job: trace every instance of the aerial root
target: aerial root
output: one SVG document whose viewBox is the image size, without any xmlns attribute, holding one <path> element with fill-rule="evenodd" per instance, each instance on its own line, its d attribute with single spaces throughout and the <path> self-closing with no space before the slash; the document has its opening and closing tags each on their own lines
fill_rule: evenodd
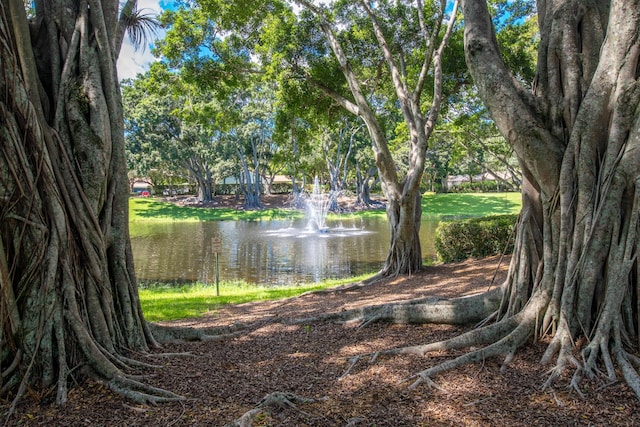
<svg viewBox="0 0 640 427">
<path fill-rule="evenodd" d="M 240 417 L 230 423 L 225 425 L 225 427 L 251 427 L 254 421 L 265 409 L 270 408 L 281 410 L 284 409 L 292 409 L 302 414 L 307 417 L 311 417 L 311 415 L 299 409 L 296 405 L 316 402 L 317 399 L 303 397 L 292 393 L 276 391 L 265 396 L 261 400 L 254 408 L 246 412 Z"/>
<path fill-rule="evenodd" d="M 616 352 L 616 360 L 622 372 L 622 374 L 626 382 L 635 393 L 640 400 L 640 376 L 637 369 L 632 365 L 638 366 L 639 361 L 637 357 L 619 348 Z"/>
<path fill-rule="evenodd" d="M 589 378 L 598 378 L 603 379 L 603 388 L 618 381 L 615 372 L 614 363 L 618 365 L 626 382 L 640 399 L 640 375 L 637 370 L 640 365 L 640 358 L 622 349 L 619 344 L 615 344 L 611 350 L 608 347 L 608 340 L 591 340 L 589 345 L 582 350 L 581 355 L 583 360 L 582 364 L 566 347 L 560 350 L 556 364 L 550 371 L 550 376 L 544 385 L 543 389 L 549 388 L 567 368 L 569 364 L 573 365 L 575 370 L 569 385 L 569 388 L 576 392 L 581 398 L 585 398 L 580 385 L 585 376 Z M 598 360 L 605 366 L 606 372 L 601 371 L 598 367 Z"/>
<path fill-rule="evenodd" d="M 185 400 L 185 397 L 176 394 L 169 391 L 151 386 L 132 379 L 127 377 L 117 376 L 107 383 L 109 387 L 113 392 L 120 394 L 129 399 L 137 403 L 155 405 L 159 403 Z"/>
</svg>

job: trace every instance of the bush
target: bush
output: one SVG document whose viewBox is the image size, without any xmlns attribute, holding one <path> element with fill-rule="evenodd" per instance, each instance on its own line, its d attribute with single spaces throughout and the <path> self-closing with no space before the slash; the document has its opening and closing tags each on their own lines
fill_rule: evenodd
<svg viewBox="0 0 640 427">
<path fill-rule="evenodd" d="M 447 222 L 441 222 L 436 229 L 434 242 L 438 259 L 446 263 L 460 261 L 472 257 L 484 257 L 503 253 L 507 244 L 506 253 L 513 253 L 513 232 L 518 216 L 514 214 L 502 215 Z"/>
</svg>

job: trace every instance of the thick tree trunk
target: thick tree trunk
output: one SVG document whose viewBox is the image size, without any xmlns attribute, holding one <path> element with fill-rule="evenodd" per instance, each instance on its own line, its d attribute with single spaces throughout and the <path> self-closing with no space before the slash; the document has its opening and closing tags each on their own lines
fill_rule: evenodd
<svg viewBox="0 0 640 427">
<path fill-rule="evenodd" d="M 202 159 L 193 157 L 188 160 L 182 162 L 183 166 L 187 169 L 196 181 L 197 185 L 196 191 L 198 200 L 203 203 L 207 203 L 213 201 L 214 189 L 214 182 L 211 170 L 207 162 Z"/>
<path fill-rule="evenodd" d="M 389 221 L 391 241 L 389 251 L 383 268 L 379 274 L 383 276 L 395 276 L 401 274 L 413 274 L 419 271 L 423 266 L 421 247 L 419 237 L 422 210 L 421 203 L 421 194 L 417 192 L 404 197 L 387 191 L 388 201 L 386 209 L 387 215 Z"/>
<path fill-rule="evenodd" d="M 371 179 L 375 176 L 376 170 L 375 168 L 369 168 L 365 176 L 363 176 L 359 165 L 356 163 L 356 189 L 357 199 L 356 203 L 360 205 L 368 207 L 374 204 L 371 198 L 371 193 L 370 193 L 372 184 L 370 184 Z"/>
<path fill-rule="evenodd" d="M 553 0 L 539 3 L 538 15 L 541 32 L 538 71 L 533 94 L 526 93 L 509 74 L 501 60 L 485 1 L 467 0 L 462 3 L 465 19 L 465 49 L 469 66 L 482 98 L 504 136 L 513 146 L 523 166 L 523 206 L 515 249 L 500 308 L 492 317 L 497 322 L 448 341 L 420 347 L 418 353 L 439 349 L 483 346 L 459 357 L 419 373 L 417 384 L 442 371 L 492 356 L 505 355 L 507 364 L 517 348 L 525 344 L 530 337 L 552 336 L 542 362 L 556 361 L 547 385 L 552 384 L 569 365 L 575 369 L 571 384 L 579 394 L 579 382 L 585 376 L 600 376 L 606 381 L 614 381 L 620 373 L 640 398 L 640 364 L 636 355 L 640 341 L 638 263 L 639 229 L 640 165 L 640 0 L 606 2 Z"/>
<path fill-rule="evenodd" d="M 213 180 L 209 177 L 195 176 L 197 184 L 197 197 L 199 202 L 206 203 L 211 202 L 213 199 L 214 190 L 213 185 Z"/>
<path fill-rule="evenodd" d="M 241 161 L 243 171 L 241 175 L 241 188 L 244 195 L 244 209 L 258 209 L 262 208 L 260 178 L 257 167 L 253 173 L 249 168 L 249 164 L 245 156 L 240 149 L 236 149 Z M 255 167 L 257 164 L 257 160 L 255 146 L 252 142 L 253 149 L 254 165 Z"/>
<path fill-rule="evenodd" d="M 0 161 L 0 306 L 0 365 L 3 369 L 0 395 L 15 393 L 19 399 L 27 388 L 56 387 L 58 403 L 65 403 L 68 378 L 72 369 L 85 364 L 93 375 L 109 382 L 111 387 L 140 400 L 154 400 L 144 387 L 131 394 L 134 382 L 124 373 L 133 362 L 125 356 L 132 351 L 144 351 L 155 342 L 144 321 L 139 303 L 128 232 L 128 182 L 125 167 L 123 118 L 115 66 L 119 42 L 118 1 L 62 2 L 36 2 L 36 14 L 29 31 L 22 0 L 9 0 L 0 6 L 0 128 L 2 142 Z M 161 399 L 177 396 L 162 393 Z"/>
</svg>

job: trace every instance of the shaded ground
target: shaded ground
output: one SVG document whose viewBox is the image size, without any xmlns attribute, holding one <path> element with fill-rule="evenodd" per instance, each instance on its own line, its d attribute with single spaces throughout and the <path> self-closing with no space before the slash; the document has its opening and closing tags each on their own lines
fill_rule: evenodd
<svg viewBox="0 0 640 427">
<path fill-rule="evenodd" d="M 311 294 L 285 301 L 252 303 L 228 307 L 203 319 L 175 323 L 197 327 L 230 324 L 240 322 L 253 324 L 243 335 L 221 341 L 188 343 L 165 346 L 166 353 L 189 352 L 190 357 L 138 357 L 163 366 L 143 373 L 145 382 L 185 395 L 189 400 L 152 407 L 133 404 L 109 392 L 104 385 L 94 382 L 82 383 L 70 392 L 68 405 L 62 409 L 52 405 L 50 396 L 34 396 L 39 402 L 27 401 L 18 407 L 18 417 L 11 420 L 8 425 L 131 426 L 224 426 L 254 407 L 266 394 L 278 391 L 293 393 L 316 401 L 289 408 L 273 409 L 260 415 L 257 425 L 266 426 L 479 426 L 640 425 L 637 400 L 626 385 L 619 383 L 607 386 L 587 381 L 584 387 L 586 401 L 567 391 L 566 380 L 543 392 L 540 388 L 546 377 L 545 368 L 538 365 L 545 344 L 536 344 L 518 353 L 512 365 L 502 374 L 497 360 L 487 360 L 483 365 L 473 365 L 436 377 L 441 390 L 420 387 L 410 391 L 405 380 L 417 371 L 456 355 L 439 353 L 421 357 L 407 355 L 381 358 L 374 363 L 360 362 L 348 376 L 340 380 L 351 356 L 387 348 L 439 340 L 457 334 L 468 328 L 437 325 L 400 325 L 374 324 L 358 330 L 357 325 L 328 322 L 288 325 L 280 320 L 334 312 L 364 305 L 435 295 L 449 296 L 469 294 L 485 290 L 490 286 L 498 264 L 498 257 L 430 267 L 422 273 L 372 285 L 334 292 Z M 503 262 L 495 284 L 503 278 L 506 266 Z M 0 413 L 7 408 L 3 402 Z"/>
</svg>

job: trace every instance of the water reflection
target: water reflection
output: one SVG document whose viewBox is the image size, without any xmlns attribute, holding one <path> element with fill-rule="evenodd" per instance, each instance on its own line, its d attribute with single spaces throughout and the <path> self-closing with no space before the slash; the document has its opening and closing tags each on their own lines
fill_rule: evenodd
<svg viewBox="0 0 640 427">
<path fill-rule="evenodd" d="M 219 254 L 220 281 L 240 280 L 258 284 L 282 285 L 306 282 L 318 282 L 328 278 L 340 278 L 371 272 L 381 268 L 387 253 L 389 242 L 388 222 L 383 219 L 345 219 L 338 221 L 328 221 L 330 233 L 321 233 L 305 229 L 305 221 L 237 221 L 147 224 L 135 224 L 132 228 L 132 244 L 136 271 L 139 281 L 181 282 L 199 281 L 209 283 L 215 281 L 215 255 L 212 245 L 212 239 L 219 236 L 222 250 Z M 421 239 L 424 257 L 431 259 L 434 255 L 432 238 L 437 222 L 424 221 L 421 228 Z"/>
</svg>

